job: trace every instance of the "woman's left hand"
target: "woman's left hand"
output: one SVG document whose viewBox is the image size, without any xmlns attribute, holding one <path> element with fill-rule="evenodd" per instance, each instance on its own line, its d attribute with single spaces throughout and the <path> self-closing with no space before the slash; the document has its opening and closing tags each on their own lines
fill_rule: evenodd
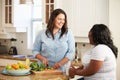
<svg viewBox="0 0 120 80">
<path fill-rule="evenodd" d="M 53 66 L 54 69 L 57 69 L 61 67 L 60 63 L 55 63 Z"/>
<path fill-rule="evenodd" d="M 76 69 L 73 67 L 72 66 L 69 70 L 69 75 L 70 77 L 74 77 L 75 74 L 76 76 Z"/>
</svg>

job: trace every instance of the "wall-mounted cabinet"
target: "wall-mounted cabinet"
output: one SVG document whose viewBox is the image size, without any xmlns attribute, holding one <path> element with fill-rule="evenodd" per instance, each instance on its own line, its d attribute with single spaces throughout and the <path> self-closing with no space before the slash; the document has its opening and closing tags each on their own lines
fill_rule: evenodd
<svg viewBox="0 0 120 80">
<path fill-rule="evenodd" d="M 6 31 L 5 31 L 4 27 L 0 27 L 0 34 L 6 34 Z"/>
<path fill-rule="evenodd" d="M 12 33 L 7 33 L 1 34 L 0 32 L 0 39 L 7 39 L 16 38 L 16 35 Z"/>
<path fill-rule="evenodd" d="M 42 0 L 42 9 L 43 7 L 42 12 L 42 18 L 43 26 L 47 27 L 46 26 L 47 24 L 52 11 L 57 8 L 61 8 L 62 1 L 60 0 Z"/>
<path fill-rule="evenodd" d="M 88 42 L 88 33 L 91 27 L 95 24 L 102 23 L 108 25 L 109 23 L 109 0 L 74 0 L 76 1 L 72 0 L 61 0 L 63 1 L 62 4 L 63 2 L 62 8 L 66 11 L 68 18 L 68 28 L 69 26 L 72 30 L 75 37 L 77 41 L 83 42 L 85 42 L 83 41 Z"/>
<path fill-rule="evenodd" d="M 73 31 L 75 36 L 82 37 L 86 37 L 88 36 L 88 32 L 93 25 L 97 23 L 103 23 L 107 25 L 109 24 L 109 3 L 108 1 L 110 0 L 89 0 L 91 1 L 85 0 L 77 0 L 73 1 L 71 0 L 71 4 L 70 2 L 69 5 L 68 4 L 66 8 L 65 6 L 67 5 L 64 5 L 65 10 L 66 9 L 69 19 L 68 18 L 69 25 Z"/>
<path fill-rule="evenodd" d="M 46 27 L 47 24 L 52 11 L 54 10 L 54 0 L 42 0 L 42 5 L 43 3 L 42 7 L 43 9 L 42 16 L 43 14 L 42 19 L 42 23 L 43 21 L 42 25 Z"/>
<path fill-rule="evenodd" d="M 0 27 L 0 39 L 7 39 L 16 38 L 16 37 L 15 33 L 10 33 L 6 32 L 5 28 L 4 27 Z"/>
<path fill-rule="evenodd" d="M 8 32 L 26 32 L 26 28 L 29 27 L 30 27 L 31 23 L 31 7 L 33 6 L 25 4 L 20 4 L 19 0 L 2 0 L 2 27 L 4 27 L 7 33 Z"/>
</svg>

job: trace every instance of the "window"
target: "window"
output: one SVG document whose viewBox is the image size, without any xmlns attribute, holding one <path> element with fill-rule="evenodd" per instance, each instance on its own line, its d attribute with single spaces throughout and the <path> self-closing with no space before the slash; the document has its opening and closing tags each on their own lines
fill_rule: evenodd
<svg viewBox="0 0 120 80">
<path fill-rule="evenodd" d="M 44 26 L 43 21 L 44 23 L 44 19 L 41 18 L 44 18 L 43 15 L 45 15 L 45 19 L 45 23 L 47 24 L 52 11 L 54 10 L 54 0 L 45 0 L 45 4 L 41 4 L 44 3 L 42 1 L 44 0 L 33 0 L 34 3 L 32 9 L 32 13 L 31 28 L 27 30 L 29 30 L 28 35 L 29 35 L 28 38 L 28 48 L 31 49 L 35 40 L 36 36 L 38 33 L 43 27 L 41 26 Z M 43 6 L 44 8 L 45 6 L 45 11 L 41 9 L 44 9 Z"/>
<path fill-rule="evenodd" d="M 31 49 L 33 45 L 35 38 L 38 33 L 42 28 L 42 0 L 33 0 L 34 3 L 32 7 L 32 15 L 31 24 L 31 28 L 28 29 L 28 48 Z"/>
<path fill-rule="evenodd" d="M 45 10 L 46 14 L 46 22 L 47 24 L 52 11 L 54 10 L 54 0 L 46 0 L 46 12 Z"/>
<path fill-rule="evenodd" d="M 37 34 L 42 28 L 42 0 L 34 0 L 33 9 L 32 13 L 33 11 L 32 15 L 33 13 L 32 20 L 32 41 L 33 43 Z"/>
</svg>

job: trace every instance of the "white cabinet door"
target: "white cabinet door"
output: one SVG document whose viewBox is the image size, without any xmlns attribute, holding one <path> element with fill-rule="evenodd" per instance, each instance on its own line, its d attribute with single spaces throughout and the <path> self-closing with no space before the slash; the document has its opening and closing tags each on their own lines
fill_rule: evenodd
<svg viewBox="0 0 120 80">
<path fill-rule="evenodd" d="M 30 27 L 31 23 L 31 13 L 32 5 L 22 4 L 20 4 L 19 0 L 2 0 L 2 16 L 3 14 L 2 19 L 2 26 L 5 27 L 6 31 L 9 32 L 26 32 L 26 28 L 29 27 Z"/>
<path fill-rule="evenodd" d="M 42 23 L 43 27 L 46 27 L 50 16 L 52 11 L 57 8 L 61 8 L 62 6 L 62 0 L 42 0 Z"/>
<path fill-rule="evenodd" d="M 12 1 L 14 0 L 2 0 L 2 26 L 5 26 L 3 27 L 8 26 L 12 26 L 13 21 L 12 23 L 13 12 L 12 14 L 13 11 L 12 8 L 13 8 L 12 4 L 14 3 Z"/>
<path fill-rule="evenodd" d="M 73 19 L 72 17 L 73 21 L 72 28 L 75 33 L 74 34 L 75 36 L 80 37 L 87 37 L 88 35 L 88 33 L 92 25 L 94 24 L 95 20 L 95 0 L 76 0 L 76 2 L 73 2 Z"/>
<path fill-rule="evenodd" d="M 109 21 L 108 18 L 109 20 L 108 16 L 109 18 L 108 9 L 109 9 L 108 4 L 109 4 L 108 0 L 73 0 L 75 1 L 71 0 L 63 0 L 62 4 L 63 2 L 62 8 L 66 11 L 68 18 L 68 26 L 71 27 L 72 30 L 76 38 L 77 37 L 88 37 L 88 33 L 90 29 L 94 24 L 103 23 L 108 25 Z"/>
<path fill-rule="evenodd" d="M 4 29 L 4 27 L 0 27 L 0 34 L 5 34 L 6 33 Z"/>
<path fill-rule="evenodd" d="M 67 13 L 68 19 L 68 28 L 69 26 L 72 30 L 75 37 L 87 37 L 88 32 L 91 27 L 94 23 L 95 21 L 95 0 L 73 0 L 75 1 L 71 0 L 66 0 L 62 2 L 64 3 L 63 4 L 62 6 L 66 13 Z M 67 2 L 67 6 L 66 4 Z"/>
<path fill-rule="evenodd" d="M 109 25 L 109 0 L 95 0 L 95 13 L 96 19 L 96 23 L 101 23 L 107 25 Z"/>
</svg>

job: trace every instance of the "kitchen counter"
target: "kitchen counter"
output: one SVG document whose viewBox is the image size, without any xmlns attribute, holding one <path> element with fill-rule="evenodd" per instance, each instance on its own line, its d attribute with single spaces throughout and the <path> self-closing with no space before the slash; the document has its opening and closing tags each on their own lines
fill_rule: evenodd
<svg viewBox="0 0 120 80">
<path fill-rule="evenodd" d="M 37 74 L 32 74 L 34 73 L 24 76 L 15 76 L 5 75 L 1 73 L 2 71 L 2 69 L 3 71 L 5 67 L 4 66 L 8 65 L 6 64 L 11 64 L 15 63 L 20 60 L 23 61 L 25 61 L 25 58 L 21 58 L 15 57 L 8 55 L 0 55 L 0 80 L 54 80 L 56 78 L 62 78 L 62 80 L 69 80 L 69 77 L 64 74 L 63 76 L 63 74 L 55 75 L 57 74 L 53 75 L 55 74 L 49 75 L 43 75 L 45 76 Z M 37 61 L 37 59 L 30 59 L 30 61 Z"/>
<path fill-rule="evenodd" d="M 0 74 L 0 80 L 54 80 L 49 78 L 53 78 L 62 77 L 63 79 L 64 80 L 69 80 L 68 78 L 68 76 L 62 75 L 50 75 L 42 76 L 35 74 L 37 75 L 32 74 L 25 76 L 12 76 Z M 20 60 L 23 61 L 27 60 L 24 58 L 14 57 L 10 55 L 0 55 L 0 71 L 1 71 L 5 68 L 1 66 L 7 66 L 5 65 L 15 63 Z M 72 62 L 73 67 L 74 66 L 80 66 L 83 64 L 81 62 L 74 60 Z M 82 77 L 83 76 L 75 76 L 75 78 L 71 79 L 70 80 L 75 80 Z M 32 58 L 29 60 L 33 62 L 38 60 L 36 59 L 35 59 Z"/>
<path fill-rule="evenodd" d="M 18 60 L 25 61 L 26 60 L 25 55 L 13 55 L 15 56 L 11 55 L 0 55 L 0 59 L 5 59 L 14 60 Z M 71 65 L 74 66 L 82 66 L 81 60 L 74 60 L 76 59 L 73 60 Z M 31 62 L 37 61 L 38 60 L 34 58 L 30 58 L 31 55 L 26 56 L 29 58 Z"/>
<path fill-rule="evenodd" d="M 15 55 L 13 56 L 13 55 L 0 55 L 0 59 L 21 60 L 21 61 L 25 61 L 26 59 L 25 57 L 14 57 L 14 56 L 18 56 L 18 55 Z M 37 61 L 37 59 L 34 58 L 30 58 L 30 61 L 34 62 L 33 61 Z M 23 55 L 20 55 L 23 56 Z M 29 55 L 28 55 L 29 56 Z M 28 57 L 29 58 L 29 57 Z"/>
<path fill-rule="evenodd" d="M 44 75 L 35 74 L 31 74 L 23 76 L 15 76 L 5 75 L 1 73 L 2 71 L 5 67 L 0 66 L 0 80 L 52 80 L 56 79 L 59 80 L 56 78 L 61 78 L 63 80 L 69 80 L 68 76 L 64 75 L 46 75 L 42 76 Z"/>
</svg>

